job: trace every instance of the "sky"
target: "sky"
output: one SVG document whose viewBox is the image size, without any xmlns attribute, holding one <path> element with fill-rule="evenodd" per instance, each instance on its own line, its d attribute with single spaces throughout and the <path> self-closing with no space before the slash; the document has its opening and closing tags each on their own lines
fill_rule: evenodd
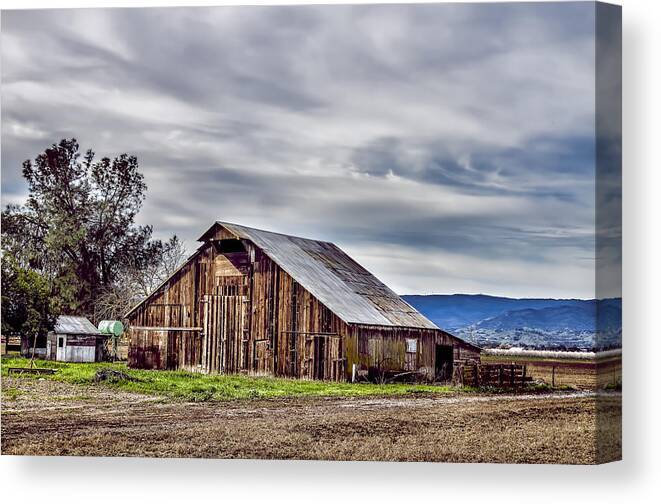
<svg viewBox="0 0 661 504">
<path fill-rule="evenodd" d="M 519 297 L 595 297 L 595 16 L 593 3 L 512 4 L 459 4 L 2 11 L 2 205 L 24 202 L 27 188 L 21 178 L 21 163 L 62 138 L 76 137 L 84 150 L 91 148 L 100 156 L 136 154 L 149 188 L 138 221 L 152 226 L 159 239 L 177 233 L 193 251 L 198 238 L 216 219 L 333 242 L 400 294 L 481 293 Z"/>
</svg>

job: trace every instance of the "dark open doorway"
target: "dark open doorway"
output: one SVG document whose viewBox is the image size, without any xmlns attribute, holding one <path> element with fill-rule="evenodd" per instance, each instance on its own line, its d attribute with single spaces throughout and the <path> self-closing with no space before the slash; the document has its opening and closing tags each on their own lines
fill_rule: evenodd
<svg viewBox="0 0 661 504">
<path fill-rule="evenodd" d="M 453 347 L 450 345 L 436 345 L 435 360 L 435 376 L 437 381 L 448 381 L 452 379 L 453 365 Z"/>
<path fill-rule="evenodd" d="M 314 379 L 323 380 L 325 377 L 325 370 L 326 342 L 326 338 L 322 336 L 314 336 L 314 348 L 313 377 Z"/>
</svg>

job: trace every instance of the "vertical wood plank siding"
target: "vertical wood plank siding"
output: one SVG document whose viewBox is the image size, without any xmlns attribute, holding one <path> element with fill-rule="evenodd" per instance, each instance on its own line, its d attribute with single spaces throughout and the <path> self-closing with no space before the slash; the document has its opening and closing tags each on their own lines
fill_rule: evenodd
<svg viewBox="0 0 661 504">
<path fill-rule="evenodd" d="M 436 362 L 436 345 L 452 346 L 454 363 L 479 360 L 481 352 L 477 348 L 441 330 L 417 328 L 371 326 L 359 325 L 346 339 L 346 354 L 349 371 L 355 363 L 357 369 L 366 371 L 372 374 L 377 370 L 396 372 L 402 372 L 415 370 L 431 381 L 435 378 Z M 411 362 L 411 357 L 407 356 L 406 345 L 407 340 L 416 340 L 416 352 Z"/>
<path fill-rule="evenodd" d="M 129 320 L 131 333 L 129 359 L 130 367 L 157 369 L 185 369 L 216 373 L 235 373 L 239 372 L 327 380 L 345 380 L 346 369 L 341 339 L 350 333 L 349 327 L 296 282 L 274 262 L 250 243 L 245 243 L 246 253 L 219 254 L 212 244 L 199 251 L 194 258 L 132 314 Z M 158 328 L 177 327 L 200 327 L 202 332 L 148 329 L 144 327 Z"/>
<path fill-rule="evenodd" d="M 130 334 L 129 367 L 154 369 L 182 369 L 212 373 L 245 373 L 327 380 L 350 380 L 353 364 L 361 371 L 380 368 L 391 371 L 418 369 L 430 379 L 434 378 L 436 345 L 452 345 L 455 361 L 479 358 L 479 350 L 441 330 L 347 324 L 312 295 L 249 240 L 238 241 L 221 229 L 215 235 L 206 237 L 207 241 L 185 265 L 129 316 Z M 416 355 L 406 352 L 406 339 L 418 339 Z M 198 328 L 190 331 L 171 331 L 163 328 Z"/>
</svg>

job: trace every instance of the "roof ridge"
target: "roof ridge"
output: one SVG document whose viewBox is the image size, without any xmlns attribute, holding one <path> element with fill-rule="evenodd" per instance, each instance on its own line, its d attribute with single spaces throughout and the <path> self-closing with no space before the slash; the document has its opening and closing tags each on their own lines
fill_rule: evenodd
<svg viewBox="0 0 661 504">
<path fill-rule="evenodd" d="M 234 226 L 263 233 L 267 233 L 282 236 L 320 243 L 324 243 L 331 244 L 337 246 L 334 242 L 312 238 L 295 235 L 274 231 L 259 228 L 248 226 L 242 224 L 234 223 L 226 221 L 220 221 L 218 220 L 214 223 L 224 226 Z"/>
</svg>

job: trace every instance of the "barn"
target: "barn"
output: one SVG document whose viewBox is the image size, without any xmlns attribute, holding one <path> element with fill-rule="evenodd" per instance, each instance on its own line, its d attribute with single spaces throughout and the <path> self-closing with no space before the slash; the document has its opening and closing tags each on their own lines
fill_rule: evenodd
<svg viewBox="0 0 661 504">
<path fill-rule="evenodd" d="M 86 317 L 61 315 L 57 318 L 54 330 L 48 333 L 46 343 L 46 358 L 50 360 L 70 362 L 97 362 L 105 360 L 107 356 L 106 343 L 109 336 L 102 334 Z"/>
<path fill-rule="evenodd" d="M 202 244 L 175 273 L 126 315 L 129 322 L 129 367 L 145 369 L 180 369 L 210 373 L 243 373 L 324 380 L 344 381 L 364 377 L 394 375 L 442 381 L 451 379 L 455 364 L 479 359 L 480 349 L 438 328 L 333 243 L 297 237 L 224 222 L 216 222 L 198 238 Z"/>
</svg>

